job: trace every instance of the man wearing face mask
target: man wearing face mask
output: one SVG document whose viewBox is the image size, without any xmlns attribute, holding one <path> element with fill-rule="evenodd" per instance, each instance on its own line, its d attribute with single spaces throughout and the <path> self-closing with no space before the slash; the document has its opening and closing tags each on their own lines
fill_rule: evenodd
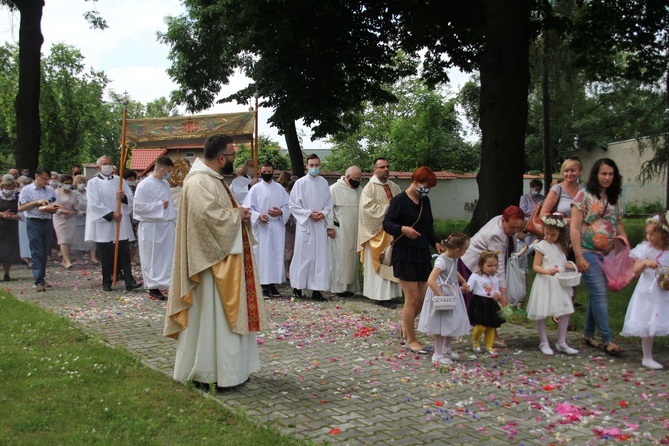
<svg viewBox="0 0 669 446">
<path fill-rule="evenodd" d="M 330 273 L 330 291 L 342 297 L 349 297 L 360 291 L 359 276 L 359 258 L 357 251 L 358 218 L 361 189 L 359 188 L 362 175 L 361 170 L 356 166 L 349 166 L 342 177 L 330 187 L 333 208 L 328 218 L 329 253 Z"/>
<path fill-rule="evenodd" d="M 275 285 L 285 282 L 285 225 L 290 217 L 289 197 L 284 187 L 273 180 L 274 167 L 270 161 L 266 161 L 261 165 L 260 176 L 262 181 L 252 187 L 246 197 L 243 206 L 250 209 L 253 234 L 258 242 L 254 249 L 264 299 L 281 296 Z"/>
<path fill-rule="evenodd" d="M 113 174 L 113 168 L 111 158 L 104 154 L 97 161 L 97 168 L 99 173 L 88 182 L 87 193 L 88 206 L 86 215 L 85 240 L 96 242 L 98 256 L 102 266 L 102 285 L 104 291 L 112 291 L 116 233 L 116 227 L 120 224 L 118 258 L 120 268 L 123 272 L 127 292 L 141 287 L 132 276 L 129 243 L 135 240 L 132 229 L 130 215 L 133 203 L 133 195 L 127 183 L 123 182 L 121 191 L 119 191 L 119 177 Z M 116 205 L 119 198 L 122 204 L 119 212 Z"/>
<path fill-rule="evenodd" d="M 60 178 L 60 174 L 54 171 L 51 172 L 50 180 L 49 184 L 54 190 L 59 188 L 60 187 L 60 183 L 59 178 Z"/>
<path fill-rule="evenodd" d="M 321 291 L 330 289 L 328 247 L 327 224 L 326 219 L 332 209 L 332 202 L 329 186 L 326 180 L 320 176 L 320 160 L 317 155 L 313 154 L 307 158 L 307 166 L 308 174 L 296 181 L 290 195 L 290 210 L 296 221 L 296 231 L 293 256 L 290 266 L 290 282 L 293 289 L 294 298 L 302 298 L 302 289 L 313 289 L 312 298 L 321 301 L 328 301 Z"/>
<path fill-rule="evenodd" d="M 175 229 L 177 214 L 168 182 L 173 168 L 173 162 L 168 156 L 162 156 L 156 160 L 154 171 L 136 187 L 133 203 L 133 218 L 139 222 L 137 234 L 144 285 L 149 291 L 150 298 L 163 301 L 167 299 L 159 290 L 168 288 L 170 283 L 174 248 Z"/>
<path fill-rule="evenodd" d="M 225 135 L 213 135 L 206 140 L 204 147 L 204 160 L 196 159 L 184 181 L 177 220 L 174 259 L 164 331 L 165 336 L 178 340 L 173 379 L 181 381 L 193 381 L 202 386 L 230 387 L 244 383 L 251 373 L 261 370 L 255 332 L 268 329 L 268 323 L 253 255 L 250 236 L 247 231 L 247 223 L 250 219 L 250 210 L 238 205 L 222 176 L 232 172 L 235 154 L 232 139 Z"/>
<path fill-rule="evenodd" d="M 363 267 L 363 295 L 381 305 L 390 308 L 395 308 L 397 305 L 392 299 L 402 296 L 402 290 L 398 280 L 394 277 L 392 267 L 380 263 L 379 256 L 392 241 L 392 237 L 383 230 L 383 220 L 392 199 L 402 191 L 395 182 L 389 180 L 389 163 L 387 159 L 382 157 L 375 160 L 373 166 L 374 174 L 362 191 L 360 202 L 358 238 L 358 250 Z"/>
</svg>

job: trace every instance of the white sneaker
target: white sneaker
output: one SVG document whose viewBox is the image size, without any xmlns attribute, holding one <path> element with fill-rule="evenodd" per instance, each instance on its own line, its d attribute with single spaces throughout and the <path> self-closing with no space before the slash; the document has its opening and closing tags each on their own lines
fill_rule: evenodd
<svg viewBox="0 0 669 446">
<path fill-rule="evenodd" d="M 472 351 L 476 353 L 480 353 L 482 352 L 482 348 L 479 346 L 473 346 L 472 349 Z"/>
<path fill-rule="evenodd" d="M 451 350 L 447 350 L 443 355 L 444 356 L 451 359 L 455 360 L 460 359 L 460 355 L 457 353 Z"/>
<path fill-rule="evenodd" d="M 642 365 L 647 368 L 655 370 L 663 369 L 663 367 L 661 364 L 657 362 L 652 359 L 643 359 L 642 361 Z"/>
<path fill-rule="evenodd" d="M 432 363 L 439 366 L 444 365 L 452 365 L 453 361 L 450 359 L 442 355 L 438 355 L 434 354 L 432 357 Z"/>
<path fill-rule="evenodd" d="M 574 355 L 578 354 L 578 350 L 572 348 L 565 343 L 561 345 L 557 343 L 555 345 L 555 351 L 567 354 L 568 355 Z"/>
<path fill-rule="evenodd" d="M 539 345 L 539 347 L 541 351 L 544 355 L 549 355 L 549 356 L 554 354 L 553 350 L 551 349 L 549 344 L 546 343 L 546 344 L 543 343 Z"/>
</svg>

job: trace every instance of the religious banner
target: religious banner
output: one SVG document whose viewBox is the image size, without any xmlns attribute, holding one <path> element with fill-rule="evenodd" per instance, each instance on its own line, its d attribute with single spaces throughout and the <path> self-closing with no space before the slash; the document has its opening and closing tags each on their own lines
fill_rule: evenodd
<svg viewBox="0 0 669 446">
<path fill-rule="evenodd" d="M 152 118 L 127 120 L 127 142 L 136 144 L 149 141 L 167 141 L 195 139 L 204 139 L 214 134 L 226 134 L 237 140 L 242 136 L 251 141 L 254 133 L 254 124 L 255 112 L 249 112 L 203 115 L 182 116 L 161 118 Z"/>
</svg>

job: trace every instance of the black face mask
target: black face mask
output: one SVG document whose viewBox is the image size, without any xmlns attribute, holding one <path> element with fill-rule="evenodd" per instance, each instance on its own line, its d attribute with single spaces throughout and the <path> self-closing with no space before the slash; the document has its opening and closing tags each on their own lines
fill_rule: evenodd
<svg viewBox="0 0 669 446">
<path fill-rule="evenodd" d="M 271 181 L 273 177 L 273 173 L 261 173 L 260 177 L 264 180 L 262 181 L 269 182 Z"/>
<path fill-rule="evenodd" d="M 349 178 L 349 184 L 353 189 L 357 189 L 359 187 L 360 183 L 360 181 L 352 180 L 354 179 Z"/>
</svg>

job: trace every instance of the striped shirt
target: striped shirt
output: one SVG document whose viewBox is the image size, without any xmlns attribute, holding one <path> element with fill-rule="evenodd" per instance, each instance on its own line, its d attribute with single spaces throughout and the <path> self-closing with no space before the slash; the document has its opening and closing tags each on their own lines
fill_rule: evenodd
<svg viewBox="0 0 669 446">
<path fill-rule="evenodd" d="M 33 182 L 22 189 L 19 196 L 19 205 L 21 205 L 38 200 L 45 200 L 48 202 L 55 202 L 56 197 L 54 189 L 47 185 L 39 190 Z M 39 211 L 39 206 L 38 206 L 25 211 L 26 218 L 47 219 L 51 219 L 53 215 L 49 212 L 45 212 Z"/>
</svg>

